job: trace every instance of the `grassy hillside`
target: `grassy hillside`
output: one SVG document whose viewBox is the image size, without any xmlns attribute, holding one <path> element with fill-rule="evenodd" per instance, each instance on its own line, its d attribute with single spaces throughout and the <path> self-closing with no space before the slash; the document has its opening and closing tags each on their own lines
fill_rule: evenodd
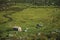
<svg viewBox="0 0 60 40">
<path fill-rule="evenodd" d="M 15 26 L 19 26 L 22 27 L 23 31 L 25 28 L 29 28 L 29 29 L 26 34 L 25 32 L 19 33 L 22 35 L 20 36 L 25 35 L 25 36 L 29 34 L 30 34 L 30 35 L 38 33 L 38 32 L 42 32 L 47 33 L 51 31 L 55 31 L 57 28 L 59 31 L 60 27 L 60 22 L 59 24 L 60 20 L 60 16 L 59 18 L 60 12 L 60 8 L 55 8 L 51 7 L 45 8 L 34 8 L 30 7 L 26 8 L 27 7 L 24 8 L 23 6 L 22 10 L 19 5 L 17 8 L 17 5 L 14 9 L 14 7 L 2 12 L 0 12 L 0 30 L 2 28 L 3 30 L 3 28 L 8 29 L 10 27 L 11 28 Z M 37 29 L 36 26 L 38 24 L 43 25 L 43 26 Z M 5 14 L 6 16 L 7 17 L 4 16 Z M 19 35 L 18 32 L 17 35 Z M 18 11 L 17 12 L 17 10 L 18 10 Z M 6 27 L 7 28 L 5 28 L 5 27 Z"/>
<path fill-rule="evenodd" d="M 55 14 L 59 14 L 60 13 L 60 9 L 56 8 L 28 8 L 26 9 L 22 10 L 24 11 L 19 11 L 13 14 L 11 13 L 11 14 L 13 15 L 7 15 L 9 16 L 14 20 L 12 21 L 5 24 L 7 27 L 8 26 L 12 27 L 16 25 L 18 26 L 25 27 L 33 28 L 34 27 L 35 29 L 37 23 L 38 24 L 42 24 L 43 25 L 42 29 L 47 29 L 48 27 L 48 29 L 52 28 L 51 31 L 54 27 L 55 28 L 54 26 L 52 29 L 53 24 L 52 26 L 53 22 L 51 21 L 53 21 L 53 17 L 57 17 L 56 16 Z M 5 14 L 9 14 L 11 12 L 8 11 L 7 11 L 9 13 L 6 13 L 6 11 L 4 14 L 4 11 L 2 14 L 1 12 L 1 19 L 0 20 L 3 20 L 0 22 L 4 21 L 9 19 L 8 18 L 4 18 L 3 15 Z M 54 20 L 56 20 L 55 18 Z M 7 26 L 6 24 L 8 24 Z M 5 19 L 6 20 L 4 20 L 4 19 Z M 51 24 L 51 22 L 52 22 L 52 23 Z M 2 25 L 3 25 L 3 24 L 2 23 Z"/>
</svg>

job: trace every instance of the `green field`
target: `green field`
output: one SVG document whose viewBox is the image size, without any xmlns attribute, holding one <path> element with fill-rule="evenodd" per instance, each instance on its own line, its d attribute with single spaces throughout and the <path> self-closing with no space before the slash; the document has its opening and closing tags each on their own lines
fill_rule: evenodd
<svg viewBox="0 0 60 40">
<path fill-rule="evenodd" d="M 24 31 L 25 28 L 29 28 L 29 29 L 26 34 L 26 32 L 23 32 L 20 34 L 22 35 L 32 34 L 30 35 L 35 34 L 39 32 L 43 32 L 48 33 L 52 31 L 55 31 L 57 28 L 59 31 L 60 27 L 60 22 L 59 24 L 60 20 L 60 16 L 59 18 L 60 12 L 60 8 L 49 7 L 43 8 L 40 7 L 39 9 L 38 7 L 36 8 L 31 7 L 20 9 L 17 7 L 15 8 L 11 9 L 13 8 L 11 8 L 5 11 L 0 12 L 0 30 L 1 28 L 5 30 L 7 29 L 7 28 L 11 28 L 15 26 L 19 26 L 22 27 L 23 31 Z M 37 29 L 36 26 L 38 24 L 44 25 L 43 26 Z M 5 17 L 2 15 L 5 15 L 9 17 Z M 8 27 L 6 28 L 4 27 Z M 19 5 L 19 7 L 20 7 L 20 6 Z"/>
</svg>

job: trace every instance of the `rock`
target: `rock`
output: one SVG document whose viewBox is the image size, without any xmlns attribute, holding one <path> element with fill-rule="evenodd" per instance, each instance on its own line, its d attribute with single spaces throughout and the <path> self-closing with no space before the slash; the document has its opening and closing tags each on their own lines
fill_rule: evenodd
<svg viewBox="0 0 60 40">
<path fill-rule="evenodd" d="M 27 32 L 29 28 L 27 28 L 23 31 Z"/>
<path fill-rule="evenodd" d="M 36 28 L 39 28 L 43 26 L 42 24 L 38 24 L 37 23 Z"/>
<path fill-rule="evenodd" d="M 13 37 L 14 35 L 13 34 L 9 34 L 9 37 Z"/>
<path fill-rule="evenodd" d="M 40 35 L 40 33 L 37 34 Z"/>
</svg>

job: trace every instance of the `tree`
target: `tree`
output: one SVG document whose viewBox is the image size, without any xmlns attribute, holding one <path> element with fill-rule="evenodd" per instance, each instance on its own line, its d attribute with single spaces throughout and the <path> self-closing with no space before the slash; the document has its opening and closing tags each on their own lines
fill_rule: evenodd
<svg viewBox="0 0 60 40">
<path fill-rule="evenodd" d="M 60 0 L 56 0 L 55 4 L 58 6 L 60 6 Z"/>
<path fill-rule="evenodd" d="M 13 1 L 11 0 L 0 0 L 0 11 L 4 10 L 5 9 L 6 9 L 12 5 L 13 5 Z"/>
</svg>

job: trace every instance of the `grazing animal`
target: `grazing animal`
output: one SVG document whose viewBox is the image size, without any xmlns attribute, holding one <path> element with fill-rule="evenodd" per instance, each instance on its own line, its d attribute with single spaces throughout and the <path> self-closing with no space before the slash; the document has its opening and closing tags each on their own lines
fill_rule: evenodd
<svg viewBox="0 0 60 40">
<path fill-rule="evenodd" d="M 20 27 L 18 27 L 18 31 L 22 31 L 22 28 Z"/>
<path fill-rule="evenodd" d="M 17 26 L 14 26 L 13 29 L 14 31 L 18 31 L 21 32 L 22 30 L 22 28 Z"/>
</svg>

